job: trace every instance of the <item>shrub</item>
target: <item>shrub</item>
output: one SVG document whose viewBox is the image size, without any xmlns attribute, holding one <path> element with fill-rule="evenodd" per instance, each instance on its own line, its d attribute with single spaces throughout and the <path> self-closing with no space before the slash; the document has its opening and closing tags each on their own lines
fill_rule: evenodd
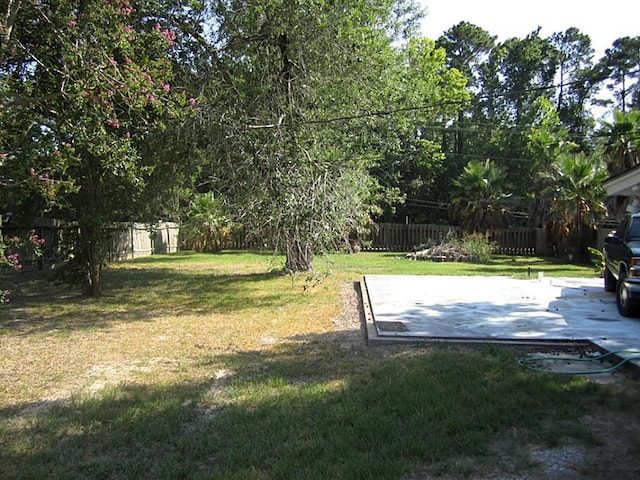
<svg viewBox="0 0 640 480">
<path fill-rule="evenodd" d="M 489 241 L 488 234 L 474 233 L 469 234 L 465 234 L 461 240 L 462 248 L 469 256 L 473 260 L 484 262 L 490 260 L 494 245 Z"/>
</svg>

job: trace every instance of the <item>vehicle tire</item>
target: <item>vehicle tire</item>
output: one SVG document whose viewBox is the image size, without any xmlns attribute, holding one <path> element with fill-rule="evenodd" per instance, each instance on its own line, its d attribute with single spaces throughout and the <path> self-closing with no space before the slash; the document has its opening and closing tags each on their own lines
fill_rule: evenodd
<svg viewBox="0 0 640 480">
<path fill-rule="evenodd" d="M 617 287 L 616 277 L 612 274 L 608 267 L 605 266 L 604 281 L 604 287 L 605 291 L 610 292 L 615 292 Z"/>
<path fill-rule="evenodd" d="M 624 282 L 626 275 L 624 272 L 621 272 L 618 279 L 616 291 L 616 303 L 619 313 L 623 316 L 627 317 L 635 315 L 637 312 L 637 302 L 629 298 L 628 292 Z"/>
</svg>

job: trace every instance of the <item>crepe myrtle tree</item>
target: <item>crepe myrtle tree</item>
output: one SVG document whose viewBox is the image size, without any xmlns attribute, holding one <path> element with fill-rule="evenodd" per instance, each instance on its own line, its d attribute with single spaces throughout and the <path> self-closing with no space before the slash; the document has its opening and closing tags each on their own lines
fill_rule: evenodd
<svg viewBox="0 0 640 480">
<path fill-rule="evenodd" d="M 101 294 L 101 273 L 107 254 L 108 228 L 114 221 L 128 221 L 139 212 L 142 195 L 157 166 L 152 155 L 142 156 L 141 147 L 147 139 L 194 108 L 196 101 L 172 85 L 173 69 L 169 54 L 179 34 L 157 12 L 143 11 L 128 0 L 93 0 L 80 2 L 73 0 L 46 0 L 36 3 L 14 2 L 4 17 L 1 57 L 0 88 L 5 93 L 2 106 L 2 121 L 9 124 L 14 117 L 29 125 L 25 133 L 14 132 L 12 137 L 2 144 L 7 171 L 46 175 L 57 182 L 72 186 L 49 203 L 49 213 L 73 223 L 77 234 L 73 247 L 77 270 L 81 276 L 86 295 Z"/>
<path fill-rule="evenodd" d="M 31 230 L 26 236 L 14 236 L 5 240 L 0 235 L 0 269 L 9 269 L 15 271 L 22 271 L 23 265 L 20 257 L 22 252 L 30 252 L 36 257 L 42 256 L 42 247 L 46 240 L 39 238 L 35 230 Z M 7 289 L 0 286 L 0 306 L 10 302 L 9 296 L 11 292 Z"/>
</svg>

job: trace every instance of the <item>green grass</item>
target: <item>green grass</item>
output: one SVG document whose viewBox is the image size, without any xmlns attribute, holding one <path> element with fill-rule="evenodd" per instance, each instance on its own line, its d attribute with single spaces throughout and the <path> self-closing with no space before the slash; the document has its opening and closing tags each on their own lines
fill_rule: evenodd
<svg viewBox="0 0 640 480">
<path fill-rule="evenodd" d="M 568 264 L 555 259 L 549 259 L 538 257 L 494 256 L 490 261 L 481 263 L 461 262 L 439 262 L 410 260 L 402 253 L 386 253 L 364 252 L 356 255 L 338 255 L 330 256 L 328 260 L 317 262 L 323 265 L 335 265 L 336 270 L 354 272 L 365 274 L 441 275 L 480 275 L 491 276 L 498 275 L 519 278 L 536 277 L 539 271 L 546 275 L 554 277 L 595 277 L 594 267 L 588 265 Z"/>
<path fill-rule="evenodd" d="M 281 275 L 279 257 L 246 252 L 215 255 L 179 254 L 146 258 L 114 265 L 105 272 L 106 297 L 91 300 L 27 276 L 16 285 L 15 302 L 0 312 L 0 386 L 0 478 L 165 479 L 398 479 L 426 469 L 435 474 L 478 476 L 490 472 L 500 455 L 493 445 L 505 436 L 523 444 L 552 445 L 572 440 L 602 449 L 599 433 L 581 419 L 613 411 L 623 422 L 640 417 L 638 389 L 614 389 L 589 382 L 583 378 L 534 373 L 517 365 L 518 352 L 502 347 L 475 348 L 402 346 L 385 348 L 343 345 L 348 332 L 336 333 L 332 321 L 341 311 L 339 288 L 366 274 L 526 275 L 527 268 L 559 276 L 592 276 L 593 269 L 536 259 L 501 258 L 485 264 L 440 264 L 399 260 L 397 255 L 371 253 L 332 257 L 330 262 L 319 261 L 320 271 L 332 268 L 333 274 L 318 281 Z M 623 452 L 631 458 L 640 451 L 637 438 Z M 532 466 L 525 460 L 505 470 Z M 472 459 L 460 467 L 459 458 Z"/>
</svg>

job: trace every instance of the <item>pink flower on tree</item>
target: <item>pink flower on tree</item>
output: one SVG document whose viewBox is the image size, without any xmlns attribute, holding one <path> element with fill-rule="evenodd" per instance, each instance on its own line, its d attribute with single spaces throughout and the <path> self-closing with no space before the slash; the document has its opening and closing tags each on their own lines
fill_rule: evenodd
<svg viewBox="0 0 640 480">
<path fill-rule="evenodd" d="M 162 88 L 165 93 L 169 92 L 170 90 L 170 85 L 168 83 L 164 83 Z"/>
<path fill-rule="evenodd" d="M 167 44 L 171 46 L 174 42 L 176 38 L 176 36 L 175 32 L 171 30 L 166 29 L 161 32 L 164 39 L 167 43 Z"/>
</svg>

